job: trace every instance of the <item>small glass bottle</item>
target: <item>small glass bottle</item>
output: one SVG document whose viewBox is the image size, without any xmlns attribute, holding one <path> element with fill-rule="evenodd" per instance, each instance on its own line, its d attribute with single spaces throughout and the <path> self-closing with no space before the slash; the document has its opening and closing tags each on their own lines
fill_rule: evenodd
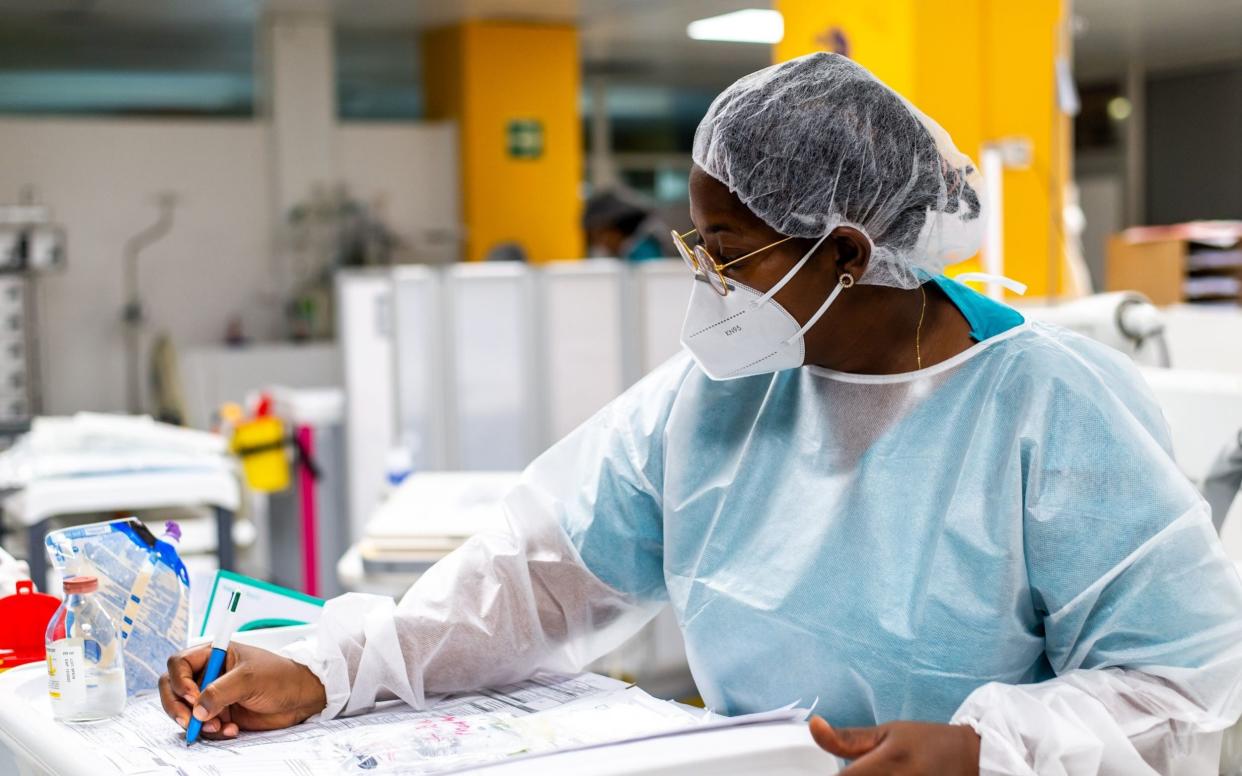
<svg viewBox="0 0 1242 776">
<path fill-rule="evenodd" d="M 92 576 L 75 576 L 64 580 L 64 600 L 48 625 L 45 637 L 49 675 L 48 684 L 54 718 L 68 722 L 82 722 L 106 719 L 120 714 L 126 702 L 126 690 L 122 644 L 114 623 L 100 606 L 94 594 L 98 589 L 98 579 Z"/>
</svg>

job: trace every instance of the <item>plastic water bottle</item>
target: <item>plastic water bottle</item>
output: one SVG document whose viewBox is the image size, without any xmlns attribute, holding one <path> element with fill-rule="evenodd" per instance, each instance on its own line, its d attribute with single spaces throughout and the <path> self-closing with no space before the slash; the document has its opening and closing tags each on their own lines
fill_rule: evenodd
<svg viewBox="0 0 1242 776">
<path fill-rule="evenodd" d="M 397 489 L 405 479 L 413 473 L 414 467 L 414 453 L 407 445 L 390 448 L 385 459 L 385 487 L 383 493 L 385 497 Z"/>
<path fill-rule="evenodd" d="M 127 700 L 122 643 L 114 623 L 100 606 L 95 596 L 99 580 L 91 575 L 66 578 L 63 584 L 65 598 L 48 625 L 45 638 L 48 664 L 48 686 L 54 718 L 68 722 L 82 722 L 106 719 L 121 714 Z"/>
</svg>

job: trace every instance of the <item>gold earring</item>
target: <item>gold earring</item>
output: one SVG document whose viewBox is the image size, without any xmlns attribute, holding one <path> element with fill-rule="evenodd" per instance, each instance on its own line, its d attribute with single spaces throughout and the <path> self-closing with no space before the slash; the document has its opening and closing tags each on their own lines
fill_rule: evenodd
<svg viewBox="0 0 1242 776">
<path fill-rule="evenodd" d="M 842 273 L 839 278 L 839 282 L 842 287 L 847 289 L 851 287 L 855 284 L 854 278 L 849 273 Z"/>
</svg>

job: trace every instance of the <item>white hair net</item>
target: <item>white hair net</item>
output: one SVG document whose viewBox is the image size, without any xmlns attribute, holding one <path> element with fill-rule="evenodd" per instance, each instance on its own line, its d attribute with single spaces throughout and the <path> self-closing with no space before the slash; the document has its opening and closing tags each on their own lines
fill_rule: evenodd
<svg viewBox="0 0 1242 776">
<path fill-rule="evenodd" d="M 769 67 L 741 78 L 717 97 L 695 132 L 693 162 L 729 188 L 757 216 L 782 235 L 816 239 L 842 225 L 854 226 L 868 236 L 874 247 L 868 268 L 859 282 L 914 289 L 930 274 L 939 274 L 946 265 L 969 258 L 981 245 L 983 225 L 979 172 L 969 158 L 956 149 L 946 131 L 862 67 L 840 54 L 817 53 Z"/>
</svg>

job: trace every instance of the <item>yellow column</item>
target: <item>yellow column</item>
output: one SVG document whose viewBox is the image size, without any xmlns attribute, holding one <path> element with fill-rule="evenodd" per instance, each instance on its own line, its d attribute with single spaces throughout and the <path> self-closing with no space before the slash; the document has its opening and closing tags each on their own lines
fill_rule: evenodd
<svg viewBox="0 0 1242 776">
<path fill-rule="evenodd" d="M 785 38 L 773 48 L 776 62 L 820 50 L 840 50 L 859 62 L 943 126 L 961 150 L 978 162 L 983 143 L 1011 137 L 1027 137 L 1033 145 L 1033 163 L 1029 169 L 1004 172 L 1004 252 L 1006 274 L 1028 284 L 1030 297 L 1061 293 L 1067 289 L 1060 215 L 1070 168 L 1070 121 L 1057 107 L 1055 73 L 1066 0 L 1041 0 L 1030 4 L 1005 0 L 774 0 L 785 19 Z"/>
<path fill-rule="evenodd" d="M 424 84 L 429 119 L 453 119 L 458 123 L 461 161 L 460 185 L 466 234 L 465 258 L 478 261 L 497 243 L 517 242 L 534 262 L 582 257 L 584 249 L 580 218 L 580 187 L 583 161 L 579 107 L 580 64 L 576 29 L 570 26 L 473 21 L 426 33 L 423 43 Z"/>
</svg>

